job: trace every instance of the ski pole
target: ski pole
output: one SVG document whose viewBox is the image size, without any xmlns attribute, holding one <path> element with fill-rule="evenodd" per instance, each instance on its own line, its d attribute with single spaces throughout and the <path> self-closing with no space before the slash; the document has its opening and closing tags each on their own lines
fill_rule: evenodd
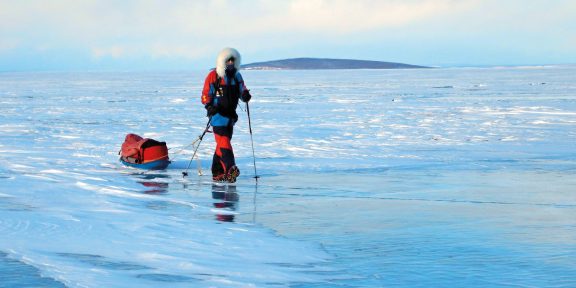
<svg viewBox="0 0 576 288">
<path fill-rule="evenodd" d="M 197 140 L 198 141 L 199 139 L 199 142 L 195 149 L 195 150 L 191 158 L 185 171 L 182 172 L 183 177 L 188 176 L 188 171 L 191 164 L 194 158 L 201 143 L 203 138 L 208 131 L 210 126 L 211 121 L 211 117 L 209 117 L 206 127 L 203 132 L 199 137 Z"/>
<path fill-rule="evenodd" d="M 251 120 L 250 116 L 249 105 L 247 101 L 246 104 L 246 109 L 248 118 L 249 130 L 251 142 L 251 144 L 253 155 L 254 172 L 255 176 L 253 177 L 256 179 L 256 183 L 259 177 L 257 173 L 256 165 L 254 148 L 253 139 L 253 135 L 251 125 Z"/>
</svg>

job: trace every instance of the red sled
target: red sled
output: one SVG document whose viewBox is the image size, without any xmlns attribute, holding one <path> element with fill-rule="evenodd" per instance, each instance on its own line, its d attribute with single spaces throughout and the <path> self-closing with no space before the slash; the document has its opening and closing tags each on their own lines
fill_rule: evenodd
<svg viewBox="0 0 576 288">
<path fill-rule="evenodd" d="M 125 140 L 119 153 L 121 155 L 120 160 L 124 165 L 141 169 L 156 170 L 161 170 L 166 168 L 170 164 L 166 142 L 160 142 L 153 139 L 145 138 L 131 133 L 126 135 Z"/>
</svg>

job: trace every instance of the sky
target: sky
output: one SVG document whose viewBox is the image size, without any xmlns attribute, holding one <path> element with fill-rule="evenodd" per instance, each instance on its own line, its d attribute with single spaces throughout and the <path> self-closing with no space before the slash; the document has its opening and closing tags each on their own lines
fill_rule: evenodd
<svg viewBox="0 0 576 288">
<path fill-rule="evenodd" d="M 207 69 L 214 66 L 216 56 L 223 47 L 233 47 L 239 50 L 245 63 L 302 57 L 374 60 L 440 67 L 467 66 L 538 65 L 576 64 L 576 1 L 572 0 L 280 0 L 187 0 L 0 0 L 0 71 L 183 70 Z"/>
</svg>

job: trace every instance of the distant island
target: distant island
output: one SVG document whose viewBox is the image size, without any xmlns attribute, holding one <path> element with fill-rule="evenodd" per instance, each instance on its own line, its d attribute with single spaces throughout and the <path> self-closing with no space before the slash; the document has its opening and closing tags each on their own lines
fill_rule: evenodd
<svg viewBox="0 0 576 288">
<path fill-rule="evenodd" d="M 429 68 L 431 67 L 413 65 L 400 63 L 362 60 L 344 59 L 309 58 L 293 58 L 291 59 L 287 59 L 253 63 L 242 65 L 242 69 L 251 70 L 304 70 L 327 69 L 404 69 L 425 68 Z"/>
</svg>

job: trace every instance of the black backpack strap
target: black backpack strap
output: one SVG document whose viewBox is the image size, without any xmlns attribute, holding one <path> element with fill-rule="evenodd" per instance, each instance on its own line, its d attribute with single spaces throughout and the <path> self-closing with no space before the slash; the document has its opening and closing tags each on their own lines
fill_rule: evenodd
<svg viewBox="0 0 576 288">
<path fill-rule="evenodd" d="M 219 91 L 221 83 L 222 78 L 218 75 L 217 76 L 216 81 L 214 86 L 215 90 L 215 95 L 214 95 L 216 98 Z"/>
</svg>

